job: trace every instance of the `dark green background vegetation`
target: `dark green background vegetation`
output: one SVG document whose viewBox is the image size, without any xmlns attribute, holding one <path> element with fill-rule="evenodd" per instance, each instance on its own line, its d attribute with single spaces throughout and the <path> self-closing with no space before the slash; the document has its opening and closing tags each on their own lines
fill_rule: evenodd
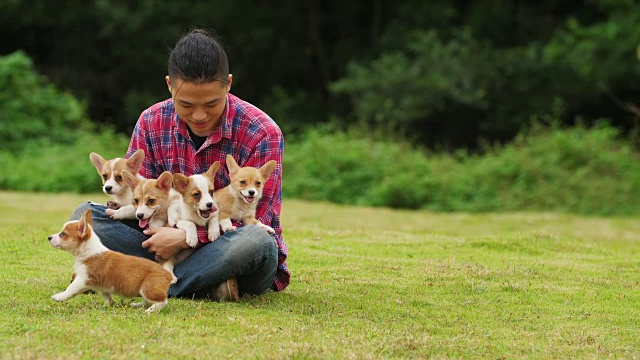
<svg viewBox="0 0 640 360">
<path fill-rule="evenodd" d="M 390 1 L 348 2 L 340 1 L 230 2 L 106 1 L 68 2 L 0 0 L 0 175 L 1 189 L 90 192 L 99 190 L 99 178 L 88 161 L 88 153 L 95 150 L 106 156 L 123 156 L 135 120 L 146 107 L 169 96 L 163 80 L 169 49 L 182 33 L 195 26 L 217 31 L 229 54 L 234 81 L 232 92 L 264 109 L 280 124 L 286 136 L 284 196 L 343 203 L 454 211 L 550 210 L 598 214 L 640 214 L 640 166 L 637 136 L 640 114 L 640 5 L 637 1 L 611 0 L 571 1 Z"/>
</svg>

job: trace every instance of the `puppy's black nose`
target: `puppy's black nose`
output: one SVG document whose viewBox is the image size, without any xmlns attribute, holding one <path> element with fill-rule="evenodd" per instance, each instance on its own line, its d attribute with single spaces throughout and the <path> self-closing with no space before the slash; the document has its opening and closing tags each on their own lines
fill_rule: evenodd
<svg viewBox="0 0 640 360">
<path fill-rule="evenodd" d="M 139 213 L 137 213 L 136 216 L 138 219 L 142 219 L 144 215 L 145 214 Z"/>
<path fill-rule="evenodd" d="M 48 236 L 48 240 L 51 241 L 52 240 L 52 236 Z"/>
<path fill-rule="evenodd" d="M 112 186 L 105 186 L 104 188 L 107 193 L 110 193 L 112 189 Z"/>
<path fill-rule="evenodd" d="M 206 202 L 206 207 L 209 209 L 211 209 L 213 205 L 213 204 L 212 202 L 208 202 L 207 204 Z"/>
<path fill-rule="evenodd" d="M 254 196 L 255 192 L 254 190 L 249 190 L 249 192 L 248 192 L 250 196 Z"/>
</svg>

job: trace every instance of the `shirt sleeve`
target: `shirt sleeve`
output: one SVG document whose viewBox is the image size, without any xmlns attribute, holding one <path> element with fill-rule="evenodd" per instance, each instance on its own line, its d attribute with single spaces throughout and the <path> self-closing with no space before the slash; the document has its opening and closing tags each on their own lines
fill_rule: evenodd
<svg viewBox="0 0 640 360">
<path fill-rule="evenodd" d="M 247 166 L 260 167 L 271 160 L 275 160 L 276 166 L 269 179 L 265 184 L 262 196 L 258 204 L 256 212 L 256 218 L 265 224 L 270 226 L 275 230 L 277 236 L 281 236 L 282 231 L 280 221 L 280 215 L 282 200 L 282 162 L 284 151 L 284 139 L 280 131 L 269 134 L 262 138 L 257 144 L 245 164 L 239 166 Z"/>
<path fill-rule="evenodd" d="M 158 176 L 156 167 L 155 166 L 155 154 L 149 149 L 153 148 L 149 144 L 150 140 L 147 127 L 147 120 L 149 116 L 146 110 L 140 116 L 134 128 L 127 153 L 127 158 L 131 156 L 136 151 L 140 149 L 144 150 L 145 157 L 140 170 L 139 173 L 142 177 L 149 179 L 154 179 Z"/>
<path fill-rule="evenodd" d="M 284 140 L 281 131 L 276 127 L 276 131 L 271 132 L 260 140 L 254 150 L 250 155 L 246 163 L 239 166 L 249 166 L 260 167 L 270 160 L 276 160 L 276 167 L 266 184 L 263 190 L 263 195 L 258 204 L 256 212 L 256 218 L 264 224 L 268 225 L 275 230 L 274 238 L 276 242 L 278 250 L 278 269 L 271 288 L 279 292 L 288 286 L 290 278 L 290 274 L 286 262 L 288 255 L 288 248 L 283 238 L 280 216 L 282 201 L 282 161 L 284 153 Z"/>
</svg>

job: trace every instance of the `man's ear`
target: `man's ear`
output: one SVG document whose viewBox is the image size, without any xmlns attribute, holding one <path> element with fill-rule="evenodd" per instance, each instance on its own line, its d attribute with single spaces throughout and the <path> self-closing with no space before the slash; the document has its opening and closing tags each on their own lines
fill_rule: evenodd
<svg viewBox="0 0 640 360">
<path fill-rule="evenodd" d="M 228 78 L 227 87 L 227 92 L 229 92 L 231 88 L 232 82 L 232 78 L 233 78 L 232 74 L 229 74 Z"/>
<path fill-rule="evenodd" d="M 167 75 L 165 78 L 165 80 L 169 91 L 173 96 L 172 90 L 171 81 L 169 76 Z"/>
</svg>

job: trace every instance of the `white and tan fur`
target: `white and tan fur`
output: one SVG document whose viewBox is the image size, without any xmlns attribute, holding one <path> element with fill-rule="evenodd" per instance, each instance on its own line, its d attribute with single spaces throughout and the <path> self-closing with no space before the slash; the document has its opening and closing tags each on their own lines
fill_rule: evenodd
<svg viewBox="0 0 640 360">
<path fill-rule="evenodd" d="M 135 207 L 133 204 L 133 194 L 132 189 L 124 180 L 121 173 L 126 170 L 141 179 L 144 179 L 138 173 L 145 156 L 143 149 L 138 149 L 129 159 L 115 158 L 110 160 L 106 160 L 101 156 L 94 152 L 90 153 L 90 160 L 101 177 L 103 184 L 102 188 L 104 193 L 111 196 L 114 200 L 107 203 L 106 215 L 111 218 L 119 220 L 126 219 L 135 219 Z"/>
<path fill-rule="evenodd" d="M 189 177 L 178 173 L 174 174 L 174 189 L 181 194 L 180 204 L 176 218 L 169 218 L 169 225 L 182 229 L 186 231 L 186 241 L 189 246 L 194 247 L 198 244 L 197 226 L 207 227 L 207 233 L 209 241 L 214 241 L 220 236 L 220 231 L 218 217 L 218 209 L 214 197 L 214 183 L 216 174 L 220 167 L 220 162 L 216 160 L 205 173 L 193 175 Z"/>
<path fill-rule="evenodd" d="M 232 224 L 231 219 L 241 221 L 244 225 L 255 224 L 259 225 L 270 233 L 275 233 L 274 229 L 256 219 L 255 215 L 258 202 L 262 195 L 264 185 L 276 167 L 276 160 L 271 160 L 259 168 L 249 167 L 240 167 L 230 153 L 226 158 L 227 167 L 229 171 L 230 181 L 229 185 L 216 191 L 215 198 L 219 208 L 219 220 L 222 231 L 226 232 L 237 228 Z"/>
<path fill-rule="evenodd" d="M 180 195 L 173 188 L 173 175 L 167 171 L 163 172 L 157 179 L 139 179 L 131 173 L 125 170 L 122 173 L 123 180 L 133 189 L 133 199 L 135 218 L 139 219 L 139 225 L 142 229 L 163 227 L 167 224 L 169 215 L 173 211 L 177 211 L 177 206 Z"/>
<path fill-rule="evenodd" d="M 173 189 L 173 176 L 170 172 L 165 171 L 156 179 L 140 179 L 126 170 L 122 172 L 123 179 L 133 188 L 133 201 L 135 208 L 135 216 L 139 221 L 139 226 L 143 229 L 150 228 L 150 229 L 162 227 L 168 224 L 168 218 L 177 218 L 177 213 L 180 201 L 180 194 Z M 173 273 L 175 262 L 174 258 L 160 261 L 164 268 Z M 174 275 L 173 281 L 174 283 L 178 280 Z"/>
<path fill-rule="evenodd" d="M 66 222 L 61 231 L 48 237 L 50 243 L 53 247 L 70 252 L 75 257 L 74 270 L 74 278 L 71 284 L 64 291 L 51 296 L 54 301 L 63 302 L 80 293 L 91 290 L 101 293 L 106 302 L 110 305 L 113 303 L 112 294 L 116 294 L 127 298 L 142 297 L 145 301 L 131 305 L 138 307 L 148 307 L 146 313 L 160 311 L 168 302 L 168 292 L 172 279 L 172 275 L 155 262 L 147 259 L 123 254 L 110 250 L 103 245 L 99 237 L 92 230 L 92 214 L 89 208 L 79 220 Z"/>
</svg>

